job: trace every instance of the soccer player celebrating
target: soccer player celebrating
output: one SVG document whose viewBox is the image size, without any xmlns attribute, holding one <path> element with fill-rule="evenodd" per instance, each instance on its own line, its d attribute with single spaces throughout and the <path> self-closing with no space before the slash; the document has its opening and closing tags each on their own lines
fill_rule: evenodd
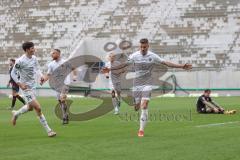
<svg viewBox="0 0 240 160">
<path fill-rule="evenodd" d="M 114 113 L 115 115 L 119 114 L 119 110 L 121 101 L 121 83 L 120 81 L 121 77 L 121 73 L 124 72 L 120 70 L 116 70 L 114 71 L 110 71 L 110 72 L 105 74 L 107 79 L 109 79 L 109 86 L 111 90 L 112 97 L 112 101 L 114 108 Z M 122 63 L 120 62 L 115 60 L 115 55 L 114 53 L 110 53 L 108 56 L 108 62 L 106 63 L 106 67 L 110 68 L 113 67 L 118 66 Z"/>
<path fill-rule="evenodd" d="M 41 71 L 39 70 L 39 66 L 38 61 L 35 55 L 34 56 L 35 51 L 34 44 L 31 42 L 27 42 L 23 43 L 22 47 L 25 52 L 26 53 L 16 60 L 16 64 L 14 66 L 12 70 L 11 75 L 13 79 L 18 85 L 22 91 L 23 94 L 27 105 L 25 105 L 17 111 L 13 110 L 12 113 L 12 124 L 16 126 L 16 121 L 19 116 L 29 111 L 35 110 L 39 118 L 40 122 L 45 129 L 49 137 L 53 137 L 57 135 L 56 134 L 49 126 L 46 119 L 41 110 L 41 108 L 39 102 L 37 101 L 35 92 L 36 88 L 35 86 L 36 84 L 36 75 L 38 74 L 42 77 Z M 20 77 L 20 79 L 18 79 L 18 78 L 18 73 Z"/>
<path fill-rule="evenodd" d="M 61 51 L 58 49 L 53 49 L 52 53 L 51 54 L 53 61 L 49 63 L 48 68 L 47 75 L 45 75 L 41 82 L 41 85 L 46 82 L 49 78 L 50 76 L 54 76 L 59 79 L 64 78 L 66 77 L 62 77 L 62 73 L 60 72 L 53 72 L 67 61 L 61 58 Z M 60 92 L 56 91 L 56 95 L 57 99 L 59 102 L 62 112 L 63 121 L 62 124 L 67 124 L 69 123 L 69 119 L 67 111 L 67 106 L 66 101 L 67 97 L 68 87 L 67 85 L 63 86 L 60 87 L 62 87 Z M 70 66 L 72 65 L 67 65 L 69 69 L 74 71 L 73 74 L 74 72 L 73 80 L 77 79 L 76 78 L 76 73 L 73 67 Z M 65 82 L 65 84 L 69 83 L 70 79 L 70 78 L 68 75 L 67 77 L 64 82 Z"/>
<path fill-rule="evenodd" d="M 13 79 L 11 75 L 11 72 L 15 63 L 15 59 L 10 59 L 10 65 L 9 63 L 10 67 L 9 72 L 10 75 L 10 79 L 7 85 L 8 88 L 11 84 L 12 90 L 12 104 L 10 108 L 8 109 L 12 110 L 15 106 L 16 100 L 17 99 L 23 103 L 25 106 L 25 102 L 23 98 L 18 94 L 19 90 L 19 86 L 17 84 Z"/>
<path fill-rule="evenodd" d="M 152 86 L 152 70 L 155 64 L 161 64 L 174 68 L 181 68 L 187 70 L 191 69 L 193 65 L 189 64 L 176 64 L 165 60 L 161 58 L 156 54 L 148 50 L 149 48 L 149 44 L 148 39 L 141 39 L 140 42 L 140 50 L 130 55 L 128 61 L 118 66 L 109 68 L 107 67 L 103 68 L 102 71 L 103 73 L 107 73 L 110 71 L 122 69 L 130 64 L 133 64 L 133 67 L 136 75 L 134 79 L 133 80 L 133 94 L 135 101 L 135 109 L 137 110 L 141 107 L 140 126 L 139 130 L 138 132 L 138 136 L 143 138 L 144 134 L 144 129 L 146 125 L 148 118 L 148 104 L 151 96 Z"/>
</svg>

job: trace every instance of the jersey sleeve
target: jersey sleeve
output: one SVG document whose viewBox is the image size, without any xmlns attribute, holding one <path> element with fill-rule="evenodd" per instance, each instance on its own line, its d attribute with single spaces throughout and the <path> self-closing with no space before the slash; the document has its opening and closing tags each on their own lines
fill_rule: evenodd
<svg viewBox="0 0 240 160">
<path fill-rule="evenodd" d="M 21 82 L 20 81 L 19 76 L 20 71 L 21 73 L 21 69 L 22 65 L 21 67 L 21 61 L 19 60 L 18 59 L 12 69 L 11 73 L 10 73 L 13 80 L 17 83 Z"/>
<path fill-rule="evenodd" d="M 127 60 L 127 64 L 133 64 L 134 62 L 134 55 L 132 54 L 130 55 L 129 56 Z"/>
<path fill-rule="evenodd" d="M 50 75 L 53 73 L 53 69 L 51 63 L 49 63 L 48 66 L 47 74 Z"/>
<path fill-rule="evenodd" d="M 209 98 L 209 102 L 213 102 L 210 96 Z"/>
<path fill-rule="evenodd" d="M 201 103 L 202 102 L 206 101 L 205 97 L 201 96 L 200 99 Z"/>
<path fill-rule="evenodd" d="M 156 54 L 155 53 L 153 57 L 154 63 L 159 64 L 161 64 L 165 62 L 166 60 L 160 57 L 160 56 Z"/>
</svg>

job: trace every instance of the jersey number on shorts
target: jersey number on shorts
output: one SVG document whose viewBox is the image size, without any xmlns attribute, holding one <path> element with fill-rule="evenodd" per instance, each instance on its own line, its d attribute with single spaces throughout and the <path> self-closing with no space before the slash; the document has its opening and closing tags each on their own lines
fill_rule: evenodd
<svg viewBox="0 0 240 160">
<path fill-rule="evenodd" d="M 32 99 L 31 95 L 27 95 L 26 97 L 28 100 L 28 101 L 32 100 Z"/>
</svg>

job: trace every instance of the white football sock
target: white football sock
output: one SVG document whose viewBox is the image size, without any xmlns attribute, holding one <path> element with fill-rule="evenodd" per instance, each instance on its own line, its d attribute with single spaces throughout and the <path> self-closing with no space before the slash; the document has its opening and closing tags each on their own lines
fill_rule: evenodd
<svg viewBox="0 0 240 160">
<path fill-rule="evenodd" d="M 44 115 L 42 113 L 40 117 L 39 115 L 39 118 L 40 122 L 45 129 L 47 133 L 51 131 L 51 129 L 48 125 L 47 121 Z"/>
<path fill-rule="evenodd" d="M 114 108 L 118 105 L 116 97 L 114 98 L 112 98 L 112 103 L 114 107 Z"/>
<path fill-rule="evenodd" d="M 119 107 L 117 106 L 114 107 L 115 112 L 119 112 Z"/>
<path fill-rule="evenodd" d="M 20 116 L 20 115 L 25 113 L 28 112 L 28 105 L 24 105 L 24 106 L 20 108 L 20 109 L 15 112 L 15 116 Z"/>
<path fill-rule="evenodd" d="M 144 127 L 146 126 L 148 118 L 148 109 L 143 109 L 141 110 L 140 123 L 140 129 L 138 129 L 144 131 Z"/>
<path fill-rule="evenodd" d="M 112 103 L 114 107 L 114 111 L 117 112 L 119 112 L 120 102 L 118 98 L 116 97 L 114 98 L 112 98 Z"/>
<path fill-rule="evenodd" d="M 120 107 L 121 103 L 121 97 L 119 95 L 117 98 L 116 96 L 118 108 Z"/>
</svg>

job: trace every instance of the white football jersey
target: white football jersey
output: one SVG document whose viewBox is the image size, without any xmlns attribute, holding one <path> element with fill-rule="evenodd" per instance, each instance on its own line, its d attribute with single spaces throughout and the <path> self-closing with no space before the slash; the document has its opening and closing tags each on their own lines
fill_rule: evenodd
<svg viewBox="0 0 240 160">
<path fill-rule="evenodd" d="M 146 55 L 142 55 L 140 51 L 136 51 L 138 52 L 135 52 L 129 56 L 128 63 L 129 63 L 133 64 L 133 68 L 135 72 L 134 82 L 134 86 L 141 86 L 148 85 L 152 85 L 152 70 L 155 64 L 160 64 L 164 62 L 165 60 L 161 58 L 156 54 L 150 51 L 148 51 Z"/>
<path fill-rule="evenodd" d="M 67 62 L 66 60 L 61 59 L 57 61 L 55 60 L 51 61 L 48 66 L 48 69 L 47 74 L 52 75 L 58 79 L 63 79 L 64 77 L 64 84 L 66 85 L 70 84 L 70 75 L 69 75 L 66 77 L 62 76 L 64 75 L 63 72 L 70 73 L 72 71 L 73 67 L 68 63 Z M 62 72 L 53 72 L 57 69 L 58 68 L 60 69 L 59 70 Z M 65 63 L 65 66 L 63 67 L 61 66 Z M 62 68 L 59 68 L 60 67 L 62 67 Z"/>
<path fill-rule="evenodd" d="M 53 74 L 54 70 L 56 69 L 66 61 L 62 59 L 61 59 L 57 61 L 55 60 L 51 61 L 48 65 L 48 69 L 47 74 L 51 74 L 49 75 Z"/>
<path fill-rule="evenodd" d="M 110 84 L 113 83 L 111 84 L 120 83 L 121 77 L 121 73 L 118 72 L 120 71 L 115 70 L 117 71 L 111 71 L 110 70 L 109 75 Z M 113 67 L 114 67 L 118 66 L 122 63 L 118 61 L 114 61 L 112 62 L 108 62 L 106 63 L 106 67 L 110 68 Z"/>
<path fill-rule="evenodd" d="M 38 61 L 36 57 L 34 55 L 30 58 L 27 57 L 25 53 L 24 55 L 17 59 L 15 64 L 12 70 L 11 75 L 15 82 L 19 82 L 24 84 L 28 86 L 28 88 L 32 88 L 36 87 L 36 77 L 38 73 L 41 77 L 42 75 L 42 74 L 40 70 Z M 20 77 L 19 79 L 18 77 L 18 73 Z"/>
</svg>

